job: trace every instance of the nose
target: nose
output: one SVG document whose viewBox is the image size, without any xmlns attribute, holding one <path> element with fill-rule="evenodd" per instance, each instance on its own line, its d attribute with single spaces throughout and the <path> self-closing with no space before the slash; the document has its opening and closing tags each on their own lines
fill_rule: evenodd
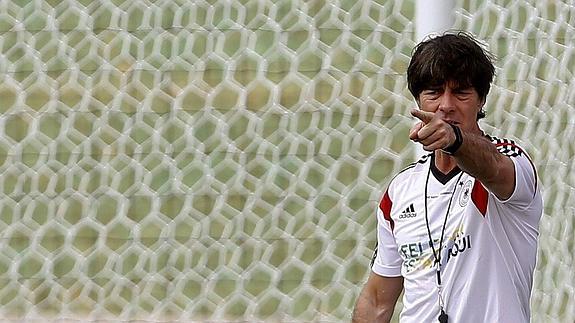
<svg viewBox="0 0 575 323">
<path fill-rule="evenodd" d="M 446 114 L 450 113 L 451 112 L 455 109 L 455 98 L 452 93 L 449 92 L 451 91 L 445 91 L 441 96 L 440 98 L 438 110 Z"/>
</svg>

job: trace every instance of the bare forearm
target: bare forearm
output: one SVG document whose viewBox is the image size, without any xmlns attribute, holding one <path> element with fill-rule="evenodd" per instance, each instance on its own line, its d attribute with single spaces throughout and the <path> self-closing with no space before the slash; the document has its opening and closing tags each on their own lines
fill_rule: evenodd
<svg viewBox="0 0 575 323">
<path fill-rule="evenodd" d="M 362 290 L 357 300 L 352 319 L 353 323 L 382 322 L 388 323 L 391 320 L 396 303 L 403 289 L 403 277 L 388 277 L 380 276 L 372 272 Z"/>
<path fill-rule="evenodd" d="M 357 302 L 353 313 L 352 322 L 355 323 L 361 323 L 382 322 L 389 323 L 393 315 L 394 306 L 389 306 L 379 307 L 365 295 L 365 290 L 360 295 Z"/>
<path fill-rule="evenodd" d="M 499 153 L 494 145 L 483 135 L 468 132 L 463 134 L 463 143 L 453 156 L 457 161 L 458 166 L 463 170 L 479 180 L 489 188 L 499 197 L 504 199 L 510 196 L 514 188 L 514 167 L 512 161 L 507 157 Z"/>
<path fill-rule="evenodd" d="M 496 176 L 498 160 L 497 159 L 500 155 L 493 144 L 486 137 L 472 133 L 463 133 L 463 141 L 464 143 L 454 155 L 460 168 L 466 172 L 482 181 L 487 182 L 491 180 L 491 178 Z"/>
</svg>

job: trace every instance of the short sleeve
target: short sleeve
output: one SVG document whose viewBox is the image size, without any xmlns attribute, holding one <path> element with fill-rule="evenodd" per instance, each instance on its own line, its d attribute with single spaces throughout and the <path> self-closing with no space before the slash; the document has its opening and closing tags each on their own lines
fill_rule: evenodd
<svg viewBox="0 0 575 323">
<path fill-rule="evenodd" d="M 393 232 L 393 221 L 390 216 L 391 204 L 387 191 L 376 211 L 377 217 L 377 245 L 372 265 L 372 271 L 380 276 L 393 277 L 401 276 L 401 271 L 402 259 L 399 253 L 396 241 Z"/>
<path fill-rule="evenodd" d="M 511 204 L 518 207 L 525 208 L 529 206 L 535 197 L 538 187 L 536 169 L 526 154 L 522 152 L 522 153 L 510 157 L 514 164 L 515 174 L 515 186 L 514 191 L 510 197 L 502 202 L 506 204 Z"/>
</svg>

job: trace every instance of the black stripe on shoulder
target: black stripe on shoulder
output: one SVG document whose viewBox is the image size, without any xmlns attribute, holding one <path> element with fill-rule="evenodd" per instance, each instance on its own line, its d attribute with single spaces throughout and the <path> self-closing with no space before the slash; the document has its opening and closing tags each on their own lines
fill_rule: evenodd
<svg viewBox="0 0 575 323">
<path fill-rule="evenodd" d="M 535 190 L 538 185 L 538 181 L 537 170 L 533 162 L 527 153 L 512 140 L 503 138 L 498 138 L 487 135 L 488 139 L 495 145 L 498 151 L 504 155 L 508 156 L 513 157 L 524 155 L 528 160 L 532 166 L 533 172 L 535 179 Z"/>
<path fill-rule="evenodd" d="M 514 140 L 504 138 L 500 138 L 489 136 L 487 136 L 489 139 L 495 146 L 498 152 L 506 156 L 512 157 L 516 157 L 524 154 L 523 149 L 516 144 Z"/>
<path fill-rule="evenodd" d="M 429 153 L 429 154 L 422 156 L 418 161 L 414 162 L 413 162 L 408 165 L 403 169 L 397 173 L 391 178 L 390 183 L 394 181 L 395 178 L 404 172 L 411 169 L 415 167 L 419 164 L 425 164 L 430 157 L 431 157 L 433 153 Z"/>
<path fill-rule="evenodd" d="M 430 153 L 426 155 L 423 155 L 420 159 L 415 162 L 413 162 L 411 163 L 399 172 L 398 172 L 396 176 L 414 167 L 419 164 L 425 164 L 430 157 L 431 157 L 433 153 Z"/>
</svg>

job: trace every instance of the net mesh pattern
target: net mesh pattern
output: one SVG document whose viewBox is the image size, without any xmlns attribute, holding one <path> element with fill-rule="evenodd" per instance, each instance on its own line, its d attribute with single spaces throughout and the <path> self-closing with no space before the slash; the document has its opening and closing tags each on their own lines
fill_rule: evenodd
<svg viewBox="0 0 575 323">
<path fill-rule="evenodd" d="M 201 1 L 64 1 L 0 1 L 0 314 L 4 321 L 24 322 L 69 321 L 229 321 L 336 322 L 349 320 L 357 296 L 369 272 L 369 263 L 376 238 L 374 210 L 392 175 L 417 158 L 417 149 L 406 137 L 413 121 L 407 112 L 415 104 L 406 87 L 405 72 L 414 44 L 414 3 L 410 1 Z M 575 99 L 575 3 L 571 1 L 498 1 L 459 0 L 457 4 L 455 28 L 472 31 L 497 55 L 497 77 L 487 102 L 487 117 L 481 126 L 490 134 L 514 139 L 530 153 L 538 169 L 546 203 L 541 227 L 540 250 L 532 301 L 533 321 L 571 321 L 575 319 L 574 228 L 574 123 L 570 115 Z"/>
</svg>

